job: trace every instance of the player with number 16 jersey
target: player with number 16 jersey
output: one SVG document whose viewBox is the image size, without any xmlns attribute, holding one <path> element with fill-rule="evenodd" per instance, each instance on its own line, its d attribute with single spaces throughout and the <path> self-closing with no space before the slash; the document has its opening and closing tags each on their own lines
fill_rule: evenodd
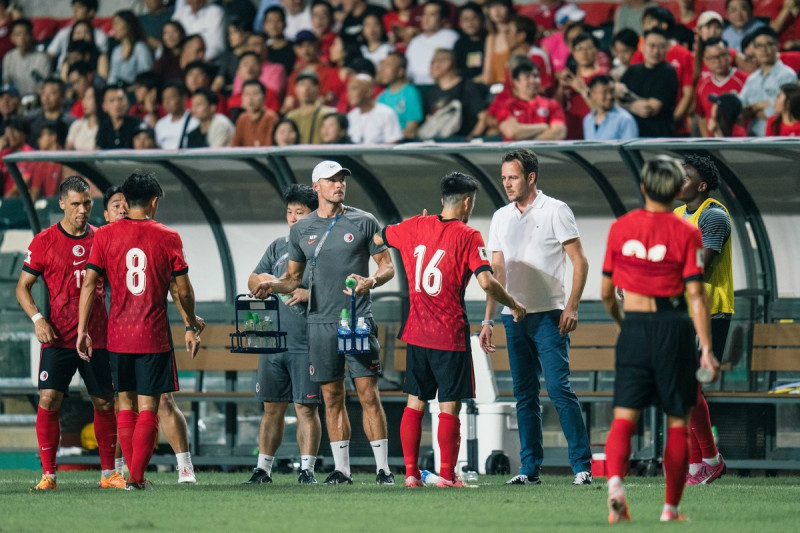
<svg viewBox="0 0 800 533">
<path fill-rule="evenodd" d="M 182 242 L 177 232 L 154 220 L 136 220 L 127 218 L 101 228 L 97 231 L 87 267 L 105 275 L 114 295 L 109 312 L 108 333 L 108 350 L 117 353 L 161 353 L 173 350 L 169 338 L 167 310 L 165 303 L 171 277 L 187 274 L 188 266 L 184 258 Z M 171 265 L 168 270 L 162 265 Z"/>
</svg>

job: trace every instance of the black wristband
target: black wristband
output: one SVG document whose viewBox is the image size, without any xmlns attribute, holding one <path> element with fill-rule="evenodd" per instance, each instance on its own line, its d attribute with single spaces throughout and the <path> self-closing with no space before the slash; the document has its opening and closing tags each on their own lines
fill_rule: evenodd
<svg viewBox="0 0 800 533">
<path fill-rule="evenodd" d="M 185 326 L 185 331 L 195 331 L 195 328 L 191 326 Z"/>
</svg>

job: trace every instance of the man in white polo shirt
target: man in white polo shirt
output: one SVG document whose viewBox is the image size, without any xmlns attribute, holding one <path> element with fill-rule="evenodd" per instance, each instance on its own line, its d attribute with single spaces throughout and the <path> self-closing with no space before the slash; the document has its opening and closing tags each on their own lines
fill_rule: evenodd
<svg viewBox="0 0 800 533">
<path fill-rule="evenodd" d="M 420 22 L 422 33 L 412 38 L 406 50 L 406 57 L 408 62 L 407 75 L 414 85 L 433 85 L 434 81 L 430 73 L 431 61 L 435 52 L 439 49 L 453 50 L 459 35 L 456 31 L 443 27 L 443 22 L 449 18 L 449 7 L 443 0 L 429 0 L 424 6 Z"/>
<path fill-rule="evenodd" d="M 510 203 L 496 211 L 492 219 L 487 247 L 492 253 L 492 266 L 496 277 L 513 297 L 524 305 L 528 313 L 524 320 L 515 323 L 509 310 L 504 308 L 502 316 L 505 328 L 514 393 L 517 400 L 517 415 L 521 449 L 521 465 L 519 474 L 506 483 L 513 485 L 537 485 L 541 483 L 539 475 L 543 459 L 542 424 L 539 395 L 541 374 L 543 369 L 549 396 L 555 407 L 569 448 L 569 459 L 574 475 L 573 485 L 587 485 L 592 483 L 590 468 L 591 453 L 588 438 L 579 403 L 569 381 L 569 333 L 577 328 L 578 306 L 586 281 L 588 268 L 573 213 L 565 203 L 547 196 L 537 189 L 538 157 L 531 150 L 519 149 L 504 154 L 502 168 L 502 182 Z M 480 338 L 482 348 L 487 352 L 495 351 L 491 341 L 497 302 L 488 298 Z M 573 265 L 572 291 L 565 307 L 564 277 L 567 256 Z"/>
</svg>

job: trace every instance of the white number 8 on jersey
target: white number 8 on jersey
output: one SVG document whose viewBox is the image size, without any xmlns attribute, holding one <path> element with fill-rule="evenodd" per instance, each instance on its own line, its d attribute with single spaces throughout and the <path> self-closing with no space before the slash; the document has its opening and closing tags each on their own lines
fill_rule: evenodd
<svg viewBox="0 0 800 533">
<path fill-rule="evenodd" d="M 145 272 L 147 264 L 147 258 L 144 252 L 138 248 L 131 248 L 126 255 L 126 285 L 128 289 L 134 296 L 138 296 L 144 293 L 146 288 L 146 279 Z"/>
</svg>

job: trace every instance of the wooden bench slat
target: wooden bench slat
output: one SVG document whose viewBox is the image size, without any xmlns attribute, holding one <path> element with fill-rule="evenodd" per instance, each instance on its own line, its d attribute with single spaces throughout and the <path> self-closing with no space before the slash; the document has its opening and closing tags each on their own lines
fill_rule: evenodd
<svg viewBox="0 0 800 533">
<path fill-rule="evenodd" d="M 235 331 L 233 325 L 221 324 L 214 324 L 212 325 L 207 325 L 201 335 L 201 346 L 220 348 L 230 347 L 231 341 L 230 334 Z M 182 345 L 185 334 L 185 326 L 181 325 L 172 325 L 171 330 L 173 341 L 176 347 Z"/>
<path fill-rule="evenodd" d="M 753 347 L 766 346 L 787 346 L 800 347 L 800 323 L 773 323 L 771 324 L 754 324 L 753 333 Z"/>
<path fill-rule="evenodd" d="M 751 367 L 751 371 L 800 371 L 800 347 L 796 348 L 758 348 L 754 347 L 752 354 Z"/>
<path fill-rule="evenodd" d="M 228 351 L 209 349 L 201 349 L 193 360 L 190 355 L 185 349 L 178 348 L 175 352 L 177 366 L 179 371 L 252 371 L 257 370 L 259 357 L 258 354 L 233 354 Z"/>
</svg>

